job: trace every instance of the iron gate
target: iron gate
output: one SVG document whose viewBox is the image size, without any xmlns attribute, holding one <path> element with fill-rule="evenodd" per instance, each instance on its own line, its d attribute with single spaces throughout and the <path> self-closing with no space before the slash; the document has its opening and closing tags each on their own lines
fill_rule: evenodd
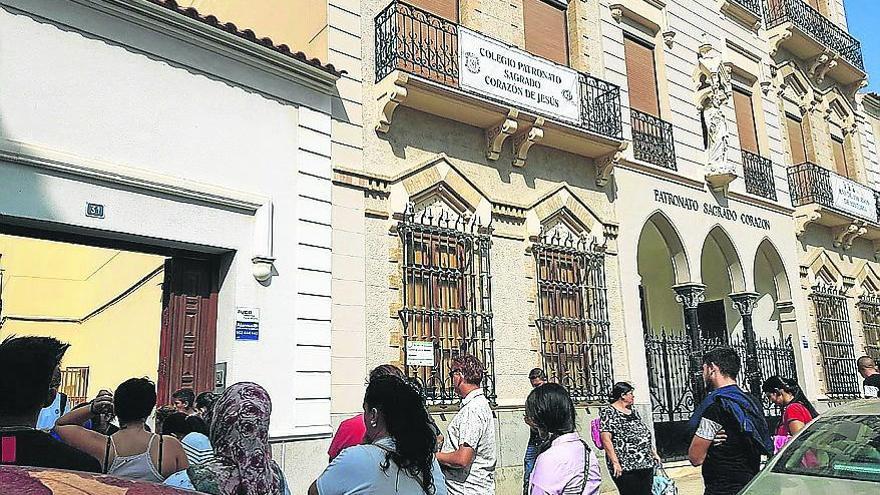
<svg viewBox="0 0 880 495">
<path fill-rule="evenodd" d="M 663 458 L 669 460 L 685 458 L 690 441 L 686 423 L 694 411 L 697 402 L 690 381 L 688 365 L 692 347 L 689 338 L 685 332 L 662 331 L 649 333 L 645 338 L 647 367 L 653 419 L 658 451 Z M 793 345 L 790 336 L 784 339 L 757 339 L 757 355 L 762 379 L 775 375 L 797 378 Z M 746 355 L 746 345 L 742 338 L 737 337 L 731 342 L 712 339 L 703 339 L 702 344 L 704 351 L 724 345 L 728 345 L 736 349 L 744 366 Z M 778 423 L 779 413 L 778 408 L 764 400 L 764 412 L 771 427 Z M 744 369 L 738 376 L 738 382 L 743 389 L 748 390 Z"/>
</svg>

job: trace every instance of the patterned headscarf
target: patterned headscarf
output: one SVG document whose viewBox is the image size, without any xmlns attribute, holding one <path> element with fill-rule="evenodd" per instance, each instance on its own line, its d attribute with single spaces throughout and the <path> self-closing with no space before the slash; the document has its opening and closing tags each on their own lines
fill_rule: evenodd
<svg viewBox="0 0 880 495">
<path fill-rule="evenodd" d="M 210 436 L 215 458 L 209 462 L 192 466 L 187 471 L 196 490 L 215 495 L 282 495 L 283 486 L 281 470 L 271 458 L 271 451 L 268 441 L 268 432 L 271 409 L 271 401 L 265 389 L 255 383 L 241 382 L 230 386 L 215 403 L 211 419 Z"/>
</svg>

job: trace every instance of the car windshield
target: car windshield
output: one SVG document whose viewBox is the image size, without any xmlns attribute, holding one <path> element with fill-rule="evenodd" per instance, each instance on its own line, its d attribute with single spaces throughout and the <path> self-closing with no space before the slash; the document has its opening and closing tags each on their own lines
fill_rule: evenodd
<svg viewBox="0 0 880 495">
<path fill-rule="evenodd" d="M 774 473 L 781 473 L 880 482 L 880 416 L 872 415 L 820 417 L 797 437 L 791 443 L 781 454 L 773 469 Z"/>
</svg>

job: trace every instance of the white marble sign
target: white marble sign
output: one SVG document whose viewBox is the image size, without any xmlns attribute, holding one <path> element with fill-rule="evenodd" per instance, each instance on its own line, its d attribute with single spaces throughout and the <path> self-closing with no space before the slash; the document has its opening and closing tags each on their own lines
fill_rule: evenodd
<svg viewBox="0 0 880 495">
<path fill-rule="evenodd" d="M 581 88 L 578 73 L 572 69 L 541 58 L 464 28 L 459 28 L 459 86 L 466 91 L 482 95 L 559 120 L 579 124 L 581 117 Z"/>
<path fill-rule="evenodd" d="M 829 174 L 832 191 L 833 206 L 840 210 L 854 215 L 860 218 L 876 222 L 878 219 L 877 215 L 876 200 L 873 190 L 855 182 L 835 174 Z"/>
</svg>

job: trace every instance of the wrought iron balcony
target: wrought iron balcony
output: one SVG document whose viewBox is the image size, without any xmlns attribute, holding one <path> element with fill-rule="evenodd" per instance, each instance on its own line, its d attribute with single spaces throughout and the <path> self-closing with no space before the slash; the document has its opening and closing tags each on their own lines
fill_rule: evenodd
<svg viewBox="0 0 880 495">
<path fill-rule="evenodd" d="M 631 115 L 633 150 L 635 158 L 668 169 L 677 170 L 672 124 L 646 113 L 631 108 Z"/>
<path fill-rule="evenodd" d="M 835 226 L 855 223 L 870 227 L 870 232 L 864 237 L 880 237 L 880 228 L 877 228 L 880 211 L 880 193 L 813 163 L 806 162 L 788 168 L 788 176 L 792 205 L 796 207 L 818 205 L 825 211 L 832 214 L 825 216 L 830 218 L 815 218 L 817 222 L 830 226 Z"/>
<path fill-rule="evenodd" d="M 762 17 L 761 16 L 761 0 L 731 0 L 732 3 L 734 3 L 747 10 L 758 18 Z"/>
<path fill-rule="evenodd" d="M 843 59 L 864 74 L 864 66 L 861 48 L 859 41 L 808 4 L 803 0 L 765 0 L 764 7 L 764 16 L 767 30 L 771 29 L 789 22 L 800 31 L 806 34 L 824 47 L 835 52 Z M 819 56 L 825 50 L 808 50 L 796 55 Z M 792 43 L 798 42 L 794 37 Z"/>
<path fill-rule="evenodd" d="M 377 84 L 397 70 L 419 78 L 429 84 L 438 84 L 468 98 L 475 98 L 502 106 L 516 106 L 508 101 L 503 101 L 486 94 L 478 94 L 460 85 L 459 59 L 459 25 L 428 12 L 400 1 L 393 1 L 375 17 L 375 66 Z M 620 90 L 618 86 L 585 73 L 579 73 L 581 99 L 579 122 L 563 122 L 550 115 L 538 115 L 537 111 L 520 108 L 520 114 L 530 112 L 555 123 L 602 136 L 618 141 L 622 140 L 622 126 L 620 104 Z M 542 144 L 553 145 L 558 139 L 546 136 Z M 478 118 L 474 117 L 472 124 L 481 125 Z M 463 116 L 467 111 L 458 111 Z M 457 97 L 459 101 L 467 98 Z M 580 152 L 576 149 L 568 151 Z"/>
<path fill-rule="evenodd" d="M 775 181 L 772 163 L 769 159 L 742 149 L 742 161 L 745 184 L 748 193 L 763 197 L 773 201 L 777 200 Z"/>
</svg>

